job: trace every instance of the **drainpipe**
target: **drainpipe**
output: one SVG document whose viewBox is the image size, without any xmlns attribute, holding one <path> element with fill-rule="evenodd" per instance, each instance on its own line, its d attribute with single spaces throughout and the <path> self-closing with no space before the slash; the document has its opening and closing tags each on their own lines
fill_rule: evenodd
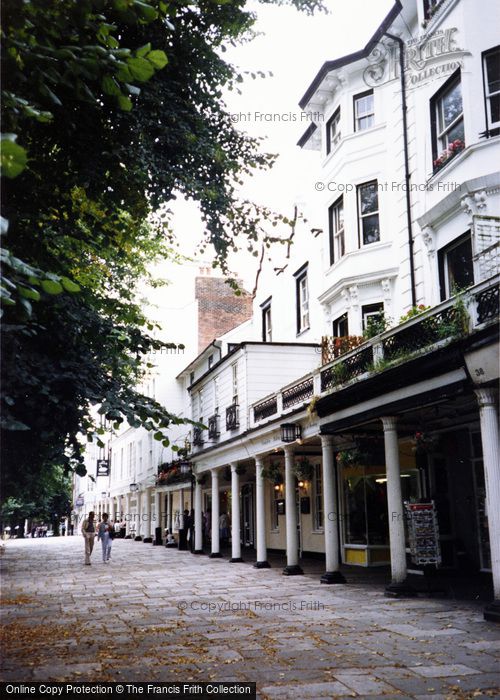
<svg viewBox="0 0 500 700">
<path fill-rule="evenodd" d="M 416 290 L 414 260 L 414 247 L 412 230 L 411 207 L 410 182 L 409 154 L 408 143 L 407 116 L 406 86 L 404 76 L 404 41 L 400 38 L 385 31 L 385 36 L 394 41 L 398 44 L 399 50 L 400 79 L 402 99 L 402 109 L 403 131 L 405 179 L 406 189 L 406 205 L 408 240 L 410 268 L 411 290 L 412 306 L 416 306 Z"/>
</svg>

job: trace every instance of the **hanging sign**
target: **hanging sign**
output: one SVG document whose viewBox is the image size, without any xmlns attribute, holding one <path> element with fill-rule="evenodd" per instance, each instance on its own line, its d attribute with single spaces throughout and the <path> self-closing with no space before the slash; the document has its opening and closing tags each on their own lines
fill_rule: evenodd
<svg viewBox="0 0 500 700">
<path fill-rule="evenodd" d="M 415 564 L 425 565 L 432 564 L 438 566 L 441 562 L 441 555 L 437 514 L 434 501 L 424 503 L 411 503 L 405 502 L 411 557 Z"/>
<path fill-rule="evenodd" d="M 109 476 L 110 471 L 110 467 L 109 460 L 97 460 L 97 470 L 96 475 L 97 477 L 102 476 Z"/>
</svg>

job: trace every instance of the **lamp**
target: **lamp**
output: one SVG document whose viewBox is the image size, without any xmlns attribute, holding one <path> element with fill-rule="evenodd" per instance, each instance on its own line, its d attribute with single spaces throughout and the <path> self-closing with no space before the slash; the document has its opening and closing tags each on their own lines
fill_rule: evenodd
<svg viewBox="0 0 500 700">
<path fill-rule="evenodd" d="M 290 443 L 296 440 L 301 439 L 301 427 L 299 424 L 289 423 L 281 424 L 281 439 L 283 442 Z"/>
<path fill-rule="evenodd" d="M 139 489 L 138 484 L 134 482 L 129 485 L 130 492 L 137 492 Z"/>
<path fill-rule="evenodd" d="M 186 474 L 190 472 L 191 468 L 191 463 L 188 461 L 181 461 L 180 464 L 180 470 L 181 474 Z"/>
<path fill-rule="evenodd" d="M 305 486 L 305 482 L 301 480 L 298 482 L 298 486 L 301 488 L 303 488 Z"/>
<path fill-rule="evenodd" d="M 107 491 L 102 491 L 101 493 L 101 497 L 104 498 L 106 498 L 108 494 Z"/>
</svg>

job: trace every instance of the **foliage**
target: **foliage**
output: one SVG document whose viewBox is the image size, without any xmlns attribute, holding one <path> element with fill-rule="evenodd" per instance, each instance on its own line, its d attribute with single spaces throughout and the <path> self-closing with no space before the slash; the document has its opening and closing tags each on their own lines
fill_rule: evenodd
<svg viewBox="0 0 500 700">
<path fill-rule="evenodd" d="M 280 464 L 271 462 L 268 467 L 263 467 L 261 471 L 262 478 L 266 479 L 276 485 L 283 483 L 283 476 L 281 470 Z"/>
<path fill-rule="evenodd" d="M 407 313 L 401 316 L 399 320 L 399 325 L 413 318 L 430 309 L 432 307 L 422 304 L 411 307 Z"/>
<path fill-rule="evenodd" d="M 369 339 L 374 337 L 382 333 L 387 330 L 390 324 L 389 319 L 385 315 L 383 311 L 375 315 L 368 317 L 363 335 L 364 339 Z"/>
<path fill-rule="evenodd" d="M 235 130 L 222 99 L 222 88 L 238 89 L 244 77 L 222 59 L 226 45 L 251 38 L 254 17 L 241 2 L 136 0 L 5 0 L 2 7 L 3 115 L 3 229 L 9 247 L 4 251 L 2 292 L 4 316 L 3 411 L 5 493 L 17 497 L 22 491 L 15 478 L 19 471 L 27 475 L 32 494 L 38 474 L 57 465 L 85 472 L 78 434 L 100 443 L 104 427 L 96 423 L 93 407 L 115 428 L 124 422 L 153 431 L 155 439 L 168 446 L 167 428 L 181 419 L 135 389 L 149 369 L 144 356 L 164 346 L 138 303 L 138 282 L 148 281 L 148 267 L 156 260 L 174 256 L 167 206 L 177 191 L 199 203 L 206 228 L 206 241 L 214 247 L 219 264 L 225 269 L 225 257 L 236 245 L 236 235 L 252 249 L 260 235 L 270 245 L 265 222 L 287 224 L 286 220 L 250 202 L 239 201 L 237 190 L 244 176 L 271 165 L 274 157 L 260 152 L 260 143 Z M 290 0 L 290 4 L 310 11 L 319 6 L 319 0 Z"/>
<path fill-rule="evenodd" d="M 312 478 L 314 469 L 312 463 L 306 458 L 301 458 L 294 466 L 294 472 L 297 479 L 304 481 L 310 481 Z"/>
</svg>

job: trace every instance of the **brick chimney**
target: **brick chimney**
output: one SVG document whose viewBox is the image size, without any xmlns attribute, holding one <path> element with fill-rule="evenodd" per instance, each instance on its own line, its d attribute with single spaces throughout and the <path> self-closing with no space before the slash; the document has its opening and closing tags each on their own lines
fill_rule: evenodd
<svg viewBox="0 0 500 700">
<path fill-rule="evenodd" d="M 250 294 L 243 289 L 241 296 L 236 296 L 230 286 L 220 277 L 210 277 L 211 268 L 200 268 L 200 275 L 195 278 L 195 297 L 198 302 L 198 352 L 200 352 L 213 340 L 252 317 L 252 299 Z"/>
</svg>

